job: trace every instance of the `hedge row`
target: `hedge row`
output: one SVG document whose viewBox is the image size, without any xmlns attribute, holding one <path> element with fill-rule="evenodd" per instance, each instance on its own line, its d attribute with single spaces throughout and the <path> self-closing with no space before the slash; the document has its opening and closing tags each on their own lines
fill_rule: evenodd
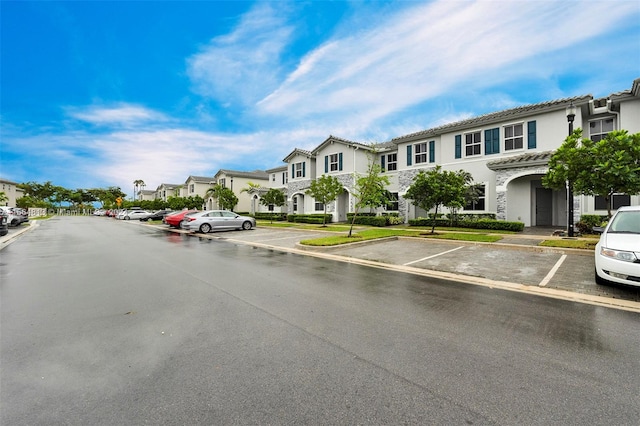
<svg viewBox="0 0 640 426">
<path fill-rule="evenodd" d="M 324 223 L 331 223 L 332 219 L 332 215 L 330 214 L 325 215 L 323 214 L 291 214 L 287 215 L 287 222 L 300 223 L 323 224 L 323 216 L 325 217 Z"/>
<path fill-rule="evenodd" d="M 264 212 L 263 212 L 256 212 L 254 216 L 257 220 L 261 220 L 282 221 L 286 221 L 287 219 L 287 213 Z"/>
<path fill-rule="evenodd" d="M 524 227 L 524 223 L 520 222 L 512 222 L 488 219 L 480 219 L 476 220 L 463 220 L 456 223 L 456 227 L 493 230 L 499 230 L 521 232 Z M 429 227 L 433 225 L 433 219 L 426 218 L 409 219 L 409 225 L 414 226 Z M 436 226 L 443 227 L 450 226 L 451 222 L 449 219 L 439 218 L 436 221 Z"/>
<path fill-rule="evenodd" d="M 354 224 L 366 225 L 379 227 L 383 227 L 392 225 L 396 225 L 404 223 L 404 218 L 396 214 L 385 214 L 378 216 L 374 213 L 360 213 L 356 216 Z M 347 213 L 347 219 L 348 223 L 352 223 L 354 214 L 352 213 Z"/>
</svg>

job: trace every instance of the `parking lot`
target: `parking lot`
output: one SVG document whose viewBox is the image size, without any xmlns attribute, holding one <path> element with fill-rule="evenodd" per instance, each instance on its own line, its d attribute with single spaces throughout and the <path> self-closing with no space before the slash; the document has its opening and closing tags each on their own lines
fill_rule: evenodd
<svg viewBox="0 0 640 426">
<path fill-rule="evenodd" d="M 317 238 L 331 234 L 323 231 L 261 227 L 255 228 L 250 231 L 228 231 L 205 234 L 191 234 L 183 230 L 170 229 L 165 225 L 151 225 L 136 221 L 122 221 L 122 224 L 155 227 L 158 231 L 183 234 L 183 237 L 215 239 L 270 249 L 327 258 L 332 260 L 354 263 L 454 281 L 577 301 L 621 308 L 640 312 L 640 288 L 600 286 L 594 282 L 594 262 L 592 252 L 580 250 L 547 249 L 535 246 L 536 239 L 521 238 L 518 242 L 506 237 L 506 243 L 489 244 L 412 238 L 395 238 L 323 248 L 312 248 L 298 244 L 301 240 Z M 10 229 L 9 234 L 0 239 L 3 247 L 17 238 L 19 234 L 38 226 L 33 225 Z"/>
<path fill-rule="evenodd" d="M 594 261 L 592 252 L 583 250 L 548 249 L 534 246 L 540 240 L 523 238 L 516 242 L 506 238 L 507 243 L 490 244 L 413 238 L 395 238 L 323 248 L 312 248 L 300 245 L 298 241 L 326 236 L 332 233 L 306 230 L 259 227 L 250 231 L 231 231 L 206 234 L 189 234 L 193 237 L 219 239 L 261 247 L 329 258 L 335 260 L 357 263 L 450 280 L 573 300 L 580 300 L 603 305 L 619 305 L 640 311 L 640 289 L 621 287 L 598 286 L 594 280 Z M 164 225 L 158 229 L 167 229 Z"/>
</svg>

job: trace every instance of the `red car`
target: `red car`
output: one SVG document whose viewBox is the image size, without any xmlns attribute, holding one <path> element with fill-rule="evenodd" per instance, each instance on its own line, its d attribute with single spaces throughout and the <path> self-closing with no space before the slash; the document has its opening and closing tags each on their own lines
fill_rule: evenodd
<svg viewBox="0 0 640 426">
<path fill-rule="evenodd" d="M 186 214 L 198 212 L 198 210 L 184 210 L 170 215 L 165 216 L 163 219 L 163 223 L 167 224 L 171 227 L 176 228 L 180 228 L 180 224 Z"/>
</svg>

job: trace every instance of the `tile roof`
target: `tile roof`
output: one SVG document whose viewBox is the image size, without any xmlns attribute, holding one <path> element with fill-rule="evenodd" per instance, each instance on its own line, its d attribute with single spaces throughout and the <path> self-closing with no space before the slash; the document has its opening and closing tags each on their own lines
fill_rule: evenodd
<svg viewBox="0 0 640 426">
<path fill-rule="evenodd" d="M 532 152 L 514 156 L 501 158 L 496 160 L 490 161 L 487 163 L 487 167 L 492 170 L 512 168 L 537 165 L 546 165 L 555 151 L 544 151 L 542 152 Z"/>
<path fill-rule="evenodd" d="M 244 171 L 239 171 L 224 169 L 220 169 L 216 175 L 217 176 L 222 173 L 228 176 L 239 177 L 255 178 L 264 179 L 268 179 L 268 175 L 265 171 L 261 170 L 257 170 L 248 172 Z"/>
<path fill-rule="evenodd" d="M 449 131 L 497 122 L 506 119 L 512 119 L 530 115 L 542 111 L 552 111 L 564 108 L 571 103 L 578 105 L 585 103 L 592 99 L 592 95 L 579 96 L 534 104 L 527 105 L 487 114 L 455 122 L 394 138 L 391 140 L 396 144 L 422 137 L 436 136 Z"/>
</svg>

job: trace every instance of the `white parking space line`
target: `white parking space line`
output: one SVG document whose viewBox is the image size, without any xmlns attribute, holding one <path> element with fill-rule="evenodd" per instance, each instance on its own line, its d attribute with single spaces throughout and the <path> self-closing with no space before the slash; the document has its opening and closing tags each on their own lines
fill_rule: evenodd
<svg viewBox="0 0 640 426">
<path fill-rule="evenodd" d="M 449 253 L 453 252 L 460 249 L 464 247 L 465 246 L 461 246 L 456 248 L 446 251 L 430 256 L 424 258 L 409 262 L 403 264 L 403 266 L 407 266 L 416 263 L 433 258 Z"/>
<path fill-rule="evenodd" d="M 567 257 L 567 255 L 562 255 L 560 259 L 558 260 L 554 266 L 538 285 L 541 287 L 543 287 L 547 285 L 560 267 Z"/>
<path fill-rule="evenodd" d="M 298 235 L 285 237 L 277 238 L 273 238 L 269 239 L 259 240 L 260 242 L 264 242 L 282 240 L 298 239 L 302 239 L 317 236 L 317 234 L 312 234 L 308 235 Z"/>
</svg>

